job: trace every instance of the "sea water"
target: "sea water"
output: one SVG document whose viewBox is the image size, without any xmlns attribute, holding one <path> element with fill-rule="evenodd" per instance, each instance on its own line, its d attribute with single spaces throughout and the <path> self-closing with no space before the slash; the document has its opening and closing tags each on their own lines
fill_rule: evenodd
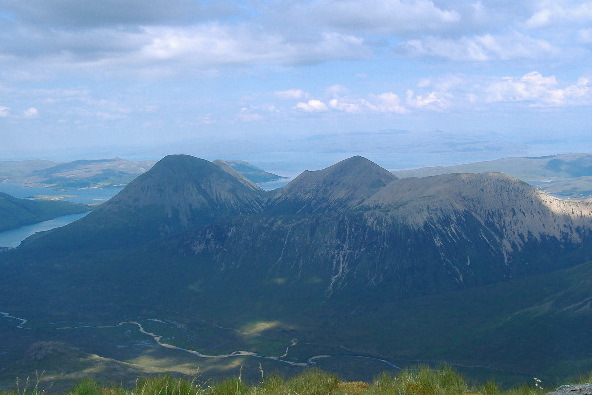
<svg viewBox="0 0 592 395">
<path fill-rule="evenodd" d="M 59 227 L 64 226 L 81 218 L 88 214 L 88 212 L 75 214 L 58 217 L 47 221 L 24 226 L 6 231 L 0 233 L 0 247 L 15 248 L 26 238 L 36 233 L 53 229 Z"/>
</svg>

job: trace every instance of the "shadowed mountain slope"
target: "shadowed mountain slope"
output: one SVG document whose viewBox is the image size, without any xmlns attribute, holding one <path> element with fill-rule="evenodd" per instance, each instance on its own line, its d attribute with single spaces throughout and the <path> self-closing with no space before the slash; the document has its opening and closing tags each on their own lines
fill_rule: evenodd
<svg viewBox="0 0 592 395">
<path fill-rule="evenodd" d="M 302 285 L 315 277 L 327 297 L 339 292 L 377 291 L 388 297 L 434 293 L 452 289 L 459 289 L 562 268 L 588 260 L 591 255 L 592 203 L 585 201 L 565 201 L 551 197 L 521 181 L 499 173 L 483 174 L 457 174 L 422 178 L 393 180 L 364 199 L 363 192 L 354 187 L 337 189 L 339 197 L 348 196 L 349 200 L 327 199 L 333 190 L 327 188 L 321 200 L 312 185 L 319 185 L 296 180 L 278 193 L 284 199 L 271 201 L 263 216 L 252 216 L 214 224 L 197 231 L 185 239 L 186 251 L 197 256 L 208 256 L 218 268 L 234 267 L 238 270 L 257 270 L 263 267 L 262 278 L 278 276 Z M 342 185 L 344 180 L 318 177 L 327 183 L 321 185 Z M 297 215 L 286 215 L 286 202 L 291 202 Z M 350 209 L 336 203 L 350 203 Z M 338 207 L 330 210 L 327 202 Z M 310 177 L 317 181 L 314 172 Z M 268 212 L 283 214 L 274 216 Z"/>
<path fill-rule="evenodd" d="M 271 212 L 285 212 L 298 214 L 330 211 L 341 211 L 355 207 L 371 196 L 390 182 L 397 179 L 393 174 L 367 159 L 359 156 L 355 156 L 322 170 L 314 171 L 305 171 L 284 187 L 277 190 L 267 208 Z"/>
<path fill-rule="evenodd" d="M 188 228 L 197 227 L 241 214 L 253 214 L 261 211 L 265 200 L 265 192 L 236 172 L 204 160 L 185 155 L 172 155 L 164 158 L 151 169 L 138 177 L 124 188 L 121 192 L 83 219 L 42 237 L 37 237 L 38 241 L 30 241 L 31 249 L 37 245 L 50 246 L 52 250 L 66 249 L 101 248 L 108 246 L 122 246 L 128 243 L 145 244 L 156 238 L 164 237 Z"/>
</svg>

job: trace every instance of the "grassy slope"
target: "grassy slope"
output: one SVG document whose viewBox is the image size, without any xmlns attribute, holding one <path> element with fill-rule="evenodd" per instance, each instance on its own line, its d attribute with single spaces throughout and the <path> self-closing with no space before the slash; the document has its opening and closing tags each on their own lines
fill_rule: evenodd
<svg viewBox="0 0 592 395">
<path fill-rule="evenodd" d="M 228 394 L 261 395 L 265 394 L 324 395 L 386 394 L 393 395 L 423 395 L 500 394 L 533 395 L 546 393 L 539 382 L 502 391 L 495 383 L 477 384 L 471 383 L 455 371 L 447 367 L 436 369 L 420 367 L 418 369 L 401 371 L 397 376 L 385 375 L 378 376 L 370 383 L 341 381 L 337 376 L 317 370 L 310 370 L 286 380 L 280 376 L 267 373 L 262 368 L 260 379 L 255 383 L 248 383 L 241 375 L 221 381 L 204 382 L 197 377 L 192 380 L 181 379 L 166 375 L 138 380 L 133 386 L 111 386 L 104 389 L 100 383 L 90 378 L 80 381 L 69 393 L 73 395 L 97 395 L 104 394 L 123 395 L 128 394 L 157 395 L 201 395 Z M 0 394 L 38 395 L 45 391 L 33 381 L 28 387 L 21 383 L 19 390 L 0 392 Z M 60 392 L 50 388 L 50 392 Z"/>
<path fill-rule="evenodd" d="M 394 301 L 382 301 L 370 297 L 365 301 L 346 299 L 324 303 L 315 300 L 314 290 L 309 297 L 263 286 L 257 291 L 235 290 L 228 295 L 225 303 L 216 305 L 226 312 L 221 322 L 232 327 L 244 328 L 256 322 L 278 322 L 278 327 L 263 333 L 271 338 L 286 340 L 290 337 L 297 337 L 302 341 L 291 353 L 302 361 L 324 349 L 336 353 L 330 346 L 335 345 L 349 349 L 348 353 L 379 356 L 396 361 L 445 361 L 463 366 L 482 367 L 531 376 L 540 376 L 553 380 L 592 369 L 592 340 L 588 335 L 592 327 L 592 316 L 589 305 L 592 294 L 592 264 L 584 264 L 577 267 L 513 281 L 444 294 Z M 211 307 L 197 310 L 204 316 L 214 319 L 216 314 Z"/>
</svg>

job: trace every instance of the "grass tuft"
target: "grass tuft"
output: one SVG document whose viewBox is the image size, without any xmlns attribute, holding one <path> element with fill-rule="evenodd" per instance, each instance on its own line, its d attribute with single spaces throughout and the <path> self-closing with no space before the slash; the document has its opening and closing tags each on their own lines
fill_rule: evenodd
<svg viewBox="0 0 592 395">
<path fill-rule="evenodd" d="M 240 376 L 205 386 L 198 385 L 193 381 L 175 378 L 170 375 L 144 378 L 137 380 L 135 388 L 128 390 L 119 387 L 105 388 L 92 379 L 84 379 L 66 395 L 541 395 L 546 393 L 535 378 L 535 385 L 527 385 L 507 390 L 501 390 L 493 381 L 475 386 L 470 385 L 461 375 L 448 366 L 435 369 L 422 365 L 416 369 L 407 369 L 394 374 L 383 373 L 371 383 L 357 382 L 343 382 L 335 375 L 314 369 L 308 370 L 287 380 L 277 374 L 262 375 L 261 383 L 250 385 L 245 383 Z M 13 390 L 0 391 L 0 395 L 45 395 L 45 391 L 40 391 L 37 385 L 27 381 Z"/>
<path fill-rule="evenodd" d="M 71 392 L 72 395 L 103 395 L 103 388 L 99 384 L 99 383 L 94 380 L 90 378 L 85 378 L 79 383 L 77 385 Z"/>
<path fill-rule="evenodd" d="M 135 395 L 198 395 L 204 393 L 200 387 L 187 380 L 173 378 L 172 376 L 168 375 L 143 379 L 138 380 L 136 387 L 132 392 Z"/>
</svg>

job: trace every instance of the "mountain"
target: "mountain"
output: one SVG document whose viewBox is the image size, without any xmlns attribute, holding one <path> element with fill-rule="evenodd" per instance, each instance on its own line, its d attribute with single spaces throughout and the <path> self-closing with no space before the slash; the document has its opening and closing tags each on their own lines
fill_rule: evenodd
<svg viewBox="0 0 592 395">
<path fill-rule="evenodd" d="M 146 172 L 127 185 L 122 191 L 84 218 L 68 227 L 63 228 L 33 244 L 41 248 L 56 250 L 64 248 L 82 248 L 102 246 L 118 246 L 130 243 L 146 243 L 154 239 L 167 236 L 188 228 L 199 227 L 226 218 L 244 214 L 256 213 L 262 210 L 265 193 L 258 187 L 227 166 L 217 164 L 185 155 L 166 156 Z"/>
<path fill-rule="evenodd" d="M 90 328 L 120 343 L 126 334 L 116 329 L 121 321 L 141 322 L 147 332 L 180 348 L 208 355 L 266 357 L 266 361 L 297 367 L 323 357 L 336 359 L 344 354 L 397 361 L 446 361 L 531 375 L 592 368 L 588 355 L 592 348 L 586 332 L 592 328 L 592 317 L 589 312 L 592 246 L 592 202 L 556 199 L 520 180 L 500 173 L 456 174 L 400 179 L 366 158 L 351 157 L 323 170 L 305 172 L 279 190 L 264 192 L 224 163 L 214 163 L 184 155 L 171 155 L 163 159 L 88 216 L 65 227 L 30 238 L 20 248 L 0 254 L 0 310 L 30 321 L 30 330 L 86 344 L 88 351 L 108 358 L 121 351 L 87 340 L 79 328 Z M 151 350 L 134 351 L 135 358 L 149 358 Z"/>
<path fill-rule="evenodd" d="M 89 211 L 89 206 L 67 202 L 41 200 L 19 199 L 0 192 L 0 231 L 12 229 L 22 226 L 44 221 L 61 216 Z"/>
<path fill-rule="evenodd" d="M 399 170 L 392 172 L 399 177 L 422 177 L 454 173 L 469 173 L 502 172 L 535 185 L 545 192 L 564 197 L 578 198 L 592 196 L 592 155 L 581 153 L 566 154 L 537 157 L 524 157 L 508 158 L 451 166 L 428 167 L 408 170 Z"/>
<path fill-rule="evenodd" d="M 269 206 L 270 210 L 280 212 L 285 211 L 297 213 L 307 213 L 336 210 L 343 210 L 354 207 L 397 178 L 386 170 L 365 158 L 358 156 L 344 160 L 326 169 L 315 171 L 305 171 L 284 187 L 275 191 Z"/>
<path fill-rule="evenodd" d="M 191 252 L 197 254 L 215 254 L 214 264 L 223 268 L 243 261 L 245 266 L 252 262 L 274 269 L 272 274 L 294 279 L 302 278 L 301 273 L 317 276 L 327 295 L 339 290 L 346 292 L 351 289 L 386 290 L 393 296 L 425 294 L 489 283 L 568 266 L 586 260 L 591 251 L 585 242 L 591 238 L 592 203 L 560 200 L 547 195 L 521 181 L 502 174 L 459 174 L 422 178 L 394 179 L 384 186 L 385 170 L 368 161 L 354 158 L 321 171 L 304 173 L 273 195 L 264 213 L 274 215 L 242 218 L 234 221 L 213 224 L 188 237 Z M 245 248 L 245 240 L 255 248 Z M 358 174 L 350 166 L 363 171 Z"/>
</svg>

